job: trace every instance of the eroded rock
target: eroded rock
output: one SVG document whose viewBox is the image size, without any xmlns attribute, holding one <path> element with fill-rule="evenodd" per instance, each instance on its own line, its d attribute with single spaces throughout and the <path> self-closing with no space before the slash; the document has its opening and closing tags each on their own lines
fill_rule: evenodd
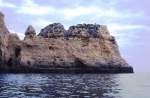
<svg viewBox="0 0 150 98">
<path fill-rule="evenodd" d="M 9 33 L 9 32 L 5 24 L 4 19 L 4 15 L 1 11 L 0 14 L 0 34 L 5 33 Z"/>
<path fill-rule="evenodd" d="M 69 32 L 71 33 L 71 36 L 84 37 L 88 37 L 99 38 L 100 36 L 100 31 L 99 33 L 100 25 L 96 24 L 79 24 L 75 26 L 71 26 L 68 31 Z"/>
<path fill-rule="evenodd" d="M 36 36 L 36 32 L 32 25 L 29 25 L 26 31 L 25 32 L 25 38 L 34 38 Z"/>
<path fill-rule="evenodd" d="M 51 24 L 42 29 L 40 33 L 39 32 L 39 36 L 41 36 L 45 38 L 51 38 L 58 37 L 62 37 L 64 34 L 65 30 L 63 25 L 59 23 L 54 23 L 52 24 Z"/>
<path fill-rule="evenodd" d="M 0 69 L 1 67 L 3 68 L 7 68 L 8 66 L 11 67 L 17 63 L 18 61 L 19 63 L 18 58 L 16 55 L 16 47 L 20 47 L 21 42 L 20 41 L 19 36 L 18 38 L 17 34 L 10 33 L 7 28 L 4 21 L 4 16 L 0 11 Z"/>
<path fill-rule="evenodd" d="M 79 24 L 75 26 L 72 26 L 67 30 L 64 29 L 64 26 L 59 23 L 53 23 L 55 24 L 51 24 L 46 27 L 42 29 L 38 36 L 36 36 L 36 33 L 33 27 L 31 26 L 28 27 L 25 33 L 25 39 L 21 41 L 20 40 L 17 36 L 17 35 L 10 33 L 5 33 L 1 34 L 0 39 L 0 59 L 1 65 L 0 70 L 8 72 L 8 70 L 11 72 L 55 72 L 57 73 L 62 72 L 78 73 L 82 72 L 103 73 L 110 73 L 133 72 L 133 68 L 129 65 L 126 62 L 121 56 L 118 49 L 118 46 L 113 36 L 111 36 L 106 26 L 102 25 L 94 24 Z M 0 20 L 3 25 L 1 25 L 1 31 L 8 32 L 5 26 L 3 19 Z"/>
</svg>

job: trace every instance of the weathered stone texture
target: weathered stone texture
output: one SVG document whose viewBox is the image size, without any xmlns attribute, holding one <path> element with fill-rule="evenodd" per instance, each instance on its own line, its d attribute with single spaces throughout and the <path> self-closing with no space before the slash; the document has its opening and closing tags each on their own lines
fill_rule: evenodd
<svg viewBox="0 0 150 98">
<path fill-rule="evenodd" d="M 9 70 L 17 68 L 18 69 L 29 68 L 30 71 L 32 67 L 33 68 L 39 70 L 57 68 L 55 69 L 63 68 L 66 70 L 74 70 L 69 68 L 81 68 L 83 70 L 90 68 L 92 68 L 87 70 L 89 71 L 93 68 L 97 68 L 103 71 L 105 71 L 103 69 L 107 70 L 107 72 L 121 72 L 122 69 L 126 71 L 127 72 L 133 72 L 133 71 L 132 67 L 128 65 L 124 59 L 121 56 L 119 52 L 117 43 L 114 37 L 110 35 L 110 34 L 106 26 L 102 25 L 94 24 L 79 24 L 75 26 L 71 26 L 68 30 L 65 30 L 63 25 L 59 23 L 57 23 L 51 24 L 42 29 L 40 33 L 36 37 L 36 32 L 34 28 L 30 25 L 25 32 L 25 36 L 24 40 L 20 40 L 16 34 L 9 33 L 9 32 L 4 22 L 4 16 L 1 12 L 0 15 L 0 67 Z M 68 68 L 70 69 L 65 69 Z"/>
</svg>

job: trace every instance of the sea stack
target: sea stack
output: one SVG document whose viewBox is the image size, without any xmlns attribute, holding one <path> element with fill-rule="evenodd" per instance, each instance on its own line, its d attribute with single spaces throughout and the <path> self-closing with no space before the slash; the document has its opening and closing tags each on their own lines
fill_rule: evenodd
<svg viewBox="0 0 150 98">
<path fill-rule="evenodd" d="M 4 15 L 1 11 L 0 13 L 0 33 L 8 33 L 9 32 L 5 24 L 4 19 Z"/>
<path fill-rule="evenodd" d="M 25 32 L 25 38 L 34 38 L 36 36 L 36 32 L 32 25 L 29 25 L 26 31 Z"/>
<path fill-rule="evenodd" d="M 117 43 L 114 37 L 110 35 L 109 30 L 108 32 L 107 26 L 103 25 L 95 24 L 79 24 L 74 26 L 70 26 L 68 30 L 65 30 L 64 26 L 60 23 L 54 23 L 49 25 L 42 29 L 40 33 L 36 35 L 35 29 L 30 25 L 25 32 L 25 36 L 24 40 L 20 40 L 16 36 L 12 36 L 12 33 L 8 34 L 9 36 L 5 45 L 2 45 L 5 41 L 0 40 L 1 45 L 0 49 L 1 49 L 0 54 L 0 72 L 25 73 L 133 73 L 133 69 L 121 56 L 118 47 Z M 8 32 L 8 31 L 4 23 L 4 16 L 1 12 L 0 15 L 0 31 Z M 5 51 L 9 51 L 6 57 Z"/>
</svg>

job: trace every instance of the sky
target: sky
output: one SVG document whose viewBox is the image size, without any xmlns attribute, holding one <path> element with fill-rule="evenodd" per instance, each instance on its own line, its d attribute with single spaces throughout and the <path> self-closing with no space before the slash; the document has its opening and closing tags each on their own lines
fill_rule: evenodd
<svg viewBox="0 0 150 98">
<path fill-rule="evenodd" d="M 93 24 L 95 23 L 103 25 L 107 25 L 108 28 L 111 34 L 111 35 L 115 36 L 116 39 L 119 45 L 119 49 L 123 58 L 134 68 L 135 72 L 150 72 L 150 36 L 150 17 L 149 19 L 150 13 L 150 5 L 149 7 L 150 1 L 148 0 L 0 0 L 0 11 L 4 13 L 5 15 L 5 21 L 9 30 L 14 33 L 17 33 L 21 39 L 24 37 L 24 33 L 28 25 L 33 25 L 35 28 L 38 34 L 42 28 L 49 24 L 56 22 L 59 22 L 63 24 L 66 29 L 71 25 L 75 25 L 81 23 L 89 23 Z"/>
</svg>

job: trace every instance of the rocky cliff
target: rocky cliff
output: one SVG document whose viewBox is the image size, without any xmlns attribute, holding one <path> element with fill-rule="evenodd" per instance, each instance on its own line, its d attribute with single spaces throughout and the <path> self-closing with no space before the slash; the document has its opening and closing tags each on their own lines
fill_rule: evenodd
<svg viewBox="0 0 150 98">
<path fill-rule="evenodd" d="M 69 72 L 70 73 L 79 73 L 83 72 L 94 73 L 133 73 L 133 68 L 127 64 L 125 60 L 121 56 L 118 49 L 118 46 L 113 36 L 111 36 L 106 26 L 102 25 L 94 24 L 79 24 L 74 26 L 70 26 L 68 30 L 65 30 L 63 25 L 59 23 L 54 23 L 49 25 L 42 29 L 40 33 L 37 36 L 35 29 L 30 25 L 25 32 L 25 37 L 23 41 L 19 39 L 16 34 L 10 33 L 5 25 L 4 20 L 4 15 L 0 12 L 0 66 L 1 72 L 48 72 L 65 73 Z"/>
</svg>

